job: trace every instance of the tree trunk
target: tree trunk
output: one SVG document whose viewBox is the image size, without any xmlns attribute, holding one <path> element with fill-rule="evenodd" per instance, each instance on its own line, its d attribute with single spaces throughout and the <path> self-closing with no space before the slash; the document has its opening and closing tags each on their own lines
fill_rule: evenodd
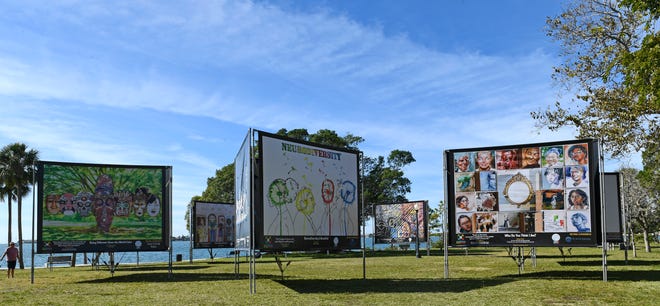
<svg viewBox="0 0 660 306">
<path fill-rule="evenodd" d="M 12 240 L 12 208 L 11 195 L 11 191 L 8 196 L 8 229 L 7 234 L 8 232 L 7 244 L 9 244 Z"/>
<path fill-rule="evenodd" d="M 648 234 L 647 230 L 644 230 L 643 233 L 644 242 L 645 246 L 645 251 L 648 252 L 646 253 L 651 252 L 650 242 L 648 238 Z"/>
<path fill-rule="evenodd" d="M 19 257 L 19 266 L 20 270 L 25 268 L 24 262 L 23 251 L 23 244 L 22 217 L 22 198 L 20 195 L 17 200 L 18 228 L 18 235 Z M 21 195 L 20 190 L 20 188 L 17 188 L 17 194 Z"/>
<path fill-rule="evenodd" d="M 633 257 L 637 257 L 636 247 L 635 240 L 635 235 L 633 231 L 632 234 L 632 241 L 633 253 Z"/>
</svg>

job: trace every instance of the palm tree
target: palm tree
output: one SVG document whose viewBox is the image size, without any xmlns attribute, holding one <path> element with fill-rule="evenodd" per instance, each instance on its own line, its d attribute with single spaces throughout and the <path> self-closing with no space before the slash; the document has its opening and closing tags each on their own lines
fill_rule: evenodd
<svg viewBox="0 0 660 306">
<path fill-rule="evenodd" d="M 36 169 L 35 164 L 38 160 L 38 151 L 32 149 L 28 150 L 26 145 L 21 143 L 15 143 L 5 146 L 0 152 L 0 176 L 6 188 L 10 189 L 10 199 L 12 191 L 16 195 L 17 201 L 18 229 L 19 257 L 19 261 L 20 269 L 24 269 L 23 251 L 22 210 L 22 198 L 28 194 L 30 190 L 30 186 Z M 11 221 L 11 216 L 8 217 Z"/>
<path fill-rule="evenodd" d="M 8 207 L 8 234 L 7 243 L 11 242 L 12 240 L 12 200 L 16 199 L 12 189 L 4 183 L 2 176 L 0 176 L 0 202 L 4 202 L 5 197 L 7 197 Z"/>
</svg>

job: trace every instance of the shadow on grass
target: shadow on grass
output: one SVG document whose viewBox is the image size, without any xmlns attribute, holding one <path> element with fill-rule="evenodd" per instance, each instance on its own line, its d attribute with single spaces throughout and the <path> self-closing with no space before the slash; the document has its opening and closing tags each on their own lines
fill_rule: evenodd
<svg viewBox="0 0 660 306">
<path fill-rule="evenodd" d="M 167 265 L 151 266 L 125 266 L 119 265 L 115 271 L 118 272 L 128 271 L 132 272 L 147 271 L 167 271 L 168 269 Z M 205 269 L 208 267 L 199 265 L 200 266 L 186 265 L 185 266 L 179 265 L 173 265 L 172 268 L 173 271 L 182 270 L 194 270 Z M 109 272 L 109 270 L 106 266 L 99 269 L 104 270 Z"/>
<path fill-rule="evenodd" d="M 209 265 L 234 265 L 234 261 L 210 261 L 206 262 L 202 262 Z M 239 260 L 239 264 L 248 264 L 249 262 L 243 259 L 242 258 L 240 262 Z"/>
<path fill-rule="evenodd" d="M 613 260 L 607 259 L 607 266 L 647 266 L 651 267 L 652 266 L 656 266 L 660 265 L 660 260 L 628 260 L 627 264 L 624 260 Z M 602 266 L 602 260 L 591 260 L 587 261 L 572 261 L 558 262 L 562 266 Z"/>
<path fill-rule="evenodd" d="M 528 273 L 524 273 L 521 275 L 514 275 L 502 276 L 505 277 L 516 277 L 520 279 L 528 278 L 533 279 L 543 279 L 556 280 L 560 279 L 583 280 L 603 280 L 603 271 L 581 271 L 577 270 L 573 271 L 563 271 L 551 271 Z M 608 281 L 660 281 L 660 274 L 658 271 L 644 270 L 632 270 L 628 271 L 608 271 L 607 276 Z"/>
<path fill-rule="evenodd" d="M 151 282 L 157 283 L 170 282 L 191 282 L 214 281 L 248 279 L 248 274 L 242 273 L 237 276 L 233 273 L 201 273 L 179 272 L 172 272 L 171 277 L 167 271 L 162 272 L 127 274 L 121 274 L 118 272 L 113 276 L 91 280 L 80 281 L 77 283 L 87 283 L 91 284 L 106 283 L 128 283 Z M 279 279 L 281 276 L 271 275 L 258 275 L 258 278 L 265 279 Z"/>
<path fill-rule="evenodd" d="M 513 281 L 513 279 L 496 278 L 498 279 L 456 279 L 440 280 L 410 279 L 365 279 L 334 280 L 316 279 L 286 280 L 274 280 L 277 282 L 299 293 L 427 293 L 450 292 L 464 292 L 480 288 L 496 286 Z"/>
<path fill-rule="evenodd" d="M 366 250 L 366 258 L 381 257 L 414 257 L 415 253 L 414 249 L 405 251 L 401 250 Z M 304 254 L 300 256 L 315 258 L 360 258 L 363 256 L 362 251 L 353 251 L 351 252 L 331 253 L 329 254 L 322 252 L 311 254 Z M 499 250 L 485 248 L 479 249 L 471 249 L 466 252 L 466 250 L 462 248 L 452 248 L 448 250 L 449 256 L 482 255 L 497 253 Z M 427 255 L 427 249 L 420 249 L 419 251 L 422 257 L 424 256 L 444 256 L 444 252 L 442 250 L 434 249 L 430 251 L 429 255 Z M 291 256 L 295 256 L 298 254 L 288 255 Z"/>
<path fill-rule="evenodd" d="M 537 255 L 536 258 L 539 259 L 555 259 L 568 260 L 572 259 L 593 258 L 600 258 L 603 256 L 599 254 L 581 254 L 579 255 L 568 255 L 564 256 L 558 255 Z M 525 254 L 526 259 L 531 257 L 527 254 Z M 502 257 L 511 257 L 507 255 L 502 255 L 504 256 L 499 256 Z"/>
</svg>

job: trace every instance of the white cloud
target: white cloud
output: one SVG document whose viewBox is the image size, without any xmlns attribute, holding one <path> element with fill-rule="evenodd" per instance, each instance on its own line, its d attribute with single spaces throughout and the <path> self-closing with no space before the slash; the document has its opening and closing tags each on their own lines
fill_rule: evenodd
<svg viewBox="0 0 660 306">
<path fill-rule="evenodd" d="M 378 120 L 365 115 L 373 112 L 393 118 L 395 114 L 434 112 L 434 108 L 449 109 L 445 105 L 454 105 L 461 100 L 445 100 L 447 96 L 468 99 L 479 91 L 490 88 L 502 89 L 499 84 L 509 81 L 511 90 L 516 87 L 516 67 L 527 71 L 538 69 L 538 63 L 527 60 L 494 58 L 477 54 L 443 54 L 414 44 L 402 37 L 386 37 L 380 29 L 363 26 L 343 17 L 321 12 L 311 15 L 288 13 L 267 5 L 222 1 L 172 7 L 151 4 L 119 5 L 118 12 L 110 14 L 98 4 L 67 6 L 72 11 L 55 15 L 49 10 L 45 17 L 45 24 L 66 21 L 72 28 L 87 23 L 78 52 L 92 55 L 96 60 L 80 59 L 76 54 L 58 53 L 56 44 L 49 58 L 41 58 L 38 67 L 13 57 L 15 70 L 22 77 L 8 76 L 2 81 L 14 85 L 5 94 L 28 94 L 43 98 L 52 98 L 131 108 L 140 107 L 166 110 L 184 114 L 200 114 L 245 125 L 252 125 L 262 122 L 276 122 L 281 126 L 291 126 L 300 121 L 297 116 L 285 115 L 273 116 L 275 109 L 263 106 L 273 101 L 262 95 L 251 94 L 244 89 L 269 90 L 249 78 L 259 75 L 267 81 L 280 80 L 280 90 L 308 88 L 312 97 L 336 96 L 335 107 L 354 108 L 343 116 L 347 121 L 362 120 L 371 121 Z M 296 95 L 276 100 L 280 108 L 319 113 L 310 97 Z M 217 75 L 220 82 L 216 84 L 196 84 L 195 72 Z M 136 59 L 118 62 L 108 51 L 131 56 Z M 108 21 L 119 18 L 122 24 L 116 31 Z M 162 33 L 145 39 L 140 34 Z M 186 79 L 174 75 L 181 72 L 190 77 Z M 100 42 L 110 35 L 114 40 Z M 226 75 L 236 71 L 245 75 Z M 222 79 L 232 79 L 225 84 Z"/>
<path fill-rule="evenodd" d="M 278 128 L 334 129 L 341 135 L 349 132 L 367 139 L 363 145 L 366 155 L 386 155 L 393 149 L 410 150 L 419 161 L 406 171 L 413 179 L 414 195 L 440 196 L 442 177 L 442 152 L 447 149 L 572 139 L 570 128 L 557 133 L 536 130 L 529 113 L 554 101 L 549 76 L 554 59 L 540 48 L 530 54 L 514 56 L 484 54 L 477 52 L 445 53 L 417 44 L 404 36 L 387 36 L 381 28 L 362 24 L 343 16 L 320 10 L 313 13 L 289 12 L 261 2 L 237 1 L 167 2 L 57 1 L 48 6 L 30 1 L 6 4 L 0 28 L 0 97 L 4 112 L 0 124 L 0 140 L 22 141 L 38 146 L 46 158 L 83 162 L 175 164 L 175 201 L 184 202 L 202 190 L 215 169 L 232 161 L 248 126 L 275 132 Z M 218 126 L 188 128 L 192 117 L 241 127 L 240 136 Z M 115 130 L 98 123 L 110 118 L 121 118 Z"/>
</svg>

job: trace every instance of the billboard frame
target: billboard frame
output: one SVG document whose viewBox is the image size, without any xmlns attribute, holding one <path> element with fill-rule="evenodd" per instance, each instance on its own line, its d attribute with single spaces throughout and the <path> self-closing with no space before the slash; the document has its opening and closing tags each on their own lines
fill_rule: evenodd
<svg viewBox="0 0 660 306">
<path fill-rule="evenodd" d="M 145 251 L 171 251 L 171 229 L 172 175 L 171 166 L 133 165 L 105 164 L 79 163 L 48 161 L 39 161 L 36 166 L 37 197 L 36 202 L 37 224 L 36 254 L 87 252 L 122 252 Z M 44 176 L 47 167 L 96 168 L 100 176 L 110 169 L 135 169 L 152 170 L 160 173 L 161 177 L 159 182 L 160 194 L 156 196 L 160 203 L 160 230 L 161 234 L 159 239 L 127 239 L 123 238 L 102 240 L 96 239 L 68 240 L 64 239 L 56 240 L 50 239 L 44 241 L 44 215 L 47 208 L 45 190 L 47 186 Z M 100 192 L 107 196 L 112 189 L 108 189 L 112 182 L 100 187 L 96 181 L 96 190 L 87 189 L 71 190 L 70 193 L 83 191 L 91 193 Z M 70 202 L 67 195 L 66 203 Z"/>
<path fill-rule="evenodd" d="M 253 198 L 255 203 L 253 211 L 255 215 L 254 220 L 254 243 L 255 249 L 278 252 L 283 251 L 335 251 L 349 249 L 362 249 L 360 241 L 361 229 L 359 224 L 362 208 L 362 193 L 361 178 L 359 174 L 361 151 L 334 147 L 283 136 L 262 131 L 254 130 L 257 134 L 258 154 L 255 159 L 257 172 Z M 356 205 L 346 205 L 352 207 L 350 214 L 356 216 L 355 235 L 347 234 L 343 235 L 331 232 L 327 234 L 315 235 L 294 233 L 285 235 L 267 234 L 264 228 L 266 198 L 264 188 L 264 177 L 268 174 L 264 168 L 272 165 L 265 165 L 264 160 L 265 156 L 264 145 L 264 141 L 280 142 L 289 149 L 294 149 L 291 152 L 304 154 L 308 158 L 325 158 L 329 160 L 333 157 L 340 156 L 332 154 L 345 154 L 355 159 L 355 163 L 349 162 L 354 169 L 355 173 L 349 173 L 355 181 L 350 183 L 351 202 Z"/>
<path fill-rule="evenodd" d="M 193 240 L 193 248 L 198 249 L 227 248 L 234 248 L 235 244 L 235 204 L 231 203 L 214 202 L 195 200 L 191 209 L 191 214 L 193 222 L 190 223 Z M 211 216 L 209 215 L 205 218 L 201 218 L 198 214 L 202 209 L 201 205 L 210 206 L 208 207 L 216 206 L 221 209 L 213 209 L 209 208 L 204 210 L 214 215 L 216 218 L 214 229 L 206 228 L 209 224 L 208 218 Z M 231 211 L 231 218 L 227 220 L 227 215 L 223 215 L 222 221 L 216 213 L 220 213 L 222 209 Z M 215 242 L 220 240 L 214 237 L 220 237 L 220 232 L 222 232 L 224 236 L 231 236 L 229 241 L 224 239 L 221 242 Z M 203 221 L 204 229 L 198 228 L 200 221 Z M 200 230 L 204 230 L 207 236 L 199 235 Z M 208 237 L 206 242 L 201 242 L 200 237 Z M 231 226 L 231 231 L 229 235 L 226 234 Z M 216 236 L 211 235 L 211 231 L 215 232 Z M 223 229 L 219 226 L 223 224 Z"/>
<path fill-rule="evenodd" d="M 419 241 L 425 241 L 428 243 L 429 239 L 428 226 L 428 200 L 420 200 L 418 201 L 409 201 L 398 203 L 378 204 L 374 205 L 374 229 L 373 227 L 374 235 L 374 243 L 379 244 L 406 244 L 415 242 L 413 239 L 412 224 L 410 225 L 411 229 L 406 238 L 402 236 L 397 235 L 397 237 L 393 238 L 389 235 L 391 237 L 389 241 L 385 241 L 385 236 L 379 236 L 378 226 L 390 228 L 390 230 L 400 224 L 407 223 L 405 219 L 395 224 L 389 224 L 390 220 L 393 216 L 388 215 L 388 221 L 379 220 L 378 208 L 388 206 L 399 206 L 421 204 L 423 209 L 418 210 L 418 221 L 420 218 L 423 220 L 421 226 L 414 225 L 419 229 L 423 229 L 423 235 L 419 235 Z M 414 208 L 410 208 L 406 210 L 413 215 Z M 406 218 L 402 214 L 400 219 Z M 404 207 L 400 207 L 400 209 L 404 209 Z M 405 215 L 405 212 L 401 213 Z M 402 232 L 406 232 L 404 229 Z"/>
<path fill-rule="evenodd" d="M 447 210 L 448 240 L 449 245 L 459 247 L 488 246 L 523 247 L 551 246 L 560 247 L 598 246 L 602 240 L 601 200 L 601 149 L 598 139 L 581 139 L 574 140 L 471 148 L 448 150 L 444 151 L 445 167 L 445 190 Z M 539 186 L 542 182 L 538 180 L 536 185 L 526 183 L 529 189 L 528 197 L 516 202 L 511 202 L 499 180 L 500 174 L 511 174 L 507 181 L 507 187 L 522 171 L 520 166 L 513 168 L 520 171 L 495 170 L 498 178 L 496 193 L 499 201 L 501 197 L 500 193 L 504 193 L 505 199 L 510 203 L 503 203 L 509 205 L 513 203 L 521 207 L 528 204 L 528 207 L 518 210 L 512 209 L 511 214 L 522 212 L 526 216 L 533 217 L 527 223 L 532 222 L 532 228 L 524 228 L 518 232 L 473 232 L 462 234 L 458 233 L 456 200 L 458 193 L 455 188 L 458 184 L 456 176 L 462 170 L 456 170 L 455 156 L 459 154 L 473 155 L 465 159 L 473 162 L 472 168 L 464 172 L 468 177 L 468 173 L 482 173 L 475 171 L 476 152 L 489 151 L 492 157 L 491 165 L 493 170 L 496 168 L 495 153 L 526 148 L 538 148 L 547 147 L 559 146 L 563 148 L 584 143 L 587 147 L 588 165 L 587 163 L 589 185 L 581 189 L 588 190 L 589 204 L 590 233 L 572 232 L 568 230 L 557 232 L 537 232 L 539 217 L 543 223 L 543 215 L 536 214 L 538 203 L 539 192 L 546 189 Z M 529 174 L 538 176 L 543 166 L 539 163 L 536 174 Z M 478 187 L 467 193 L 479 192 Z M 565 210 L 567 215 L 565 220 L 568 220 L 568 213 L 576 213 Z M 518 181 L 525 181 L 524 174 Z M 567 169 L 568 165 L 562 165 L 563 169 Z M 565 187 L 560 191 L 568 192 Z M 535 170 L 524 170 L 531 173 Z M 522 219 L 519 224 L 525 224 Z M 467 184 L 474 184 L 471 180 Z"/>
<path fill-rule="evenodd" d="M 606 241 L 609 243 L 624 243 L 624 230 L 623 221 L 625 217 L 621 197 L 621 185 L 622 181 L 620 172 L 604 172 L 604 177 L 603 198 L 606 209 L 605 211 L 607 219 L 605 223 Z M 609 183 L 608 179 L 614 179 L 616 191 L 612 192 L 610 186 L 605 185 Z M 619 232 L 610 230 L 613 225 L 618 227 Z M 610 199 L 609 195 L 614 196 L 616 201 Z M 612 221 L 615 221 L 614 225 Z"/>
</svg>

